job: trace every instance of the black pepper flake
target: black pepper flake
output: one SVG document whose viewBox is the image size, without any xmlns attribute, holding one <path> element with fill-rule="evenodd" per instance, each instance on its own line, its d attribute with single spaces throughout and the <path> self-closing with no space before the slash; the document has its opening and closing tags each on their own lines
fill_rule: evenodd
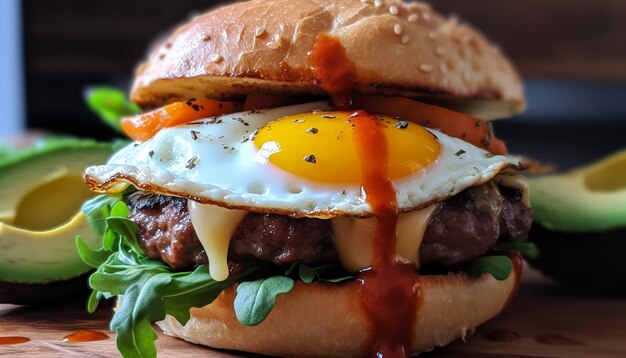
<svg viewBox="0 0 626 358">
<path fill-rule="evenodd" d="M 467 135 L 467 133 L 463 132 L 465 133 L 463 133 L 461 138 L 464 139 L 466 139 Z"/>
<path fill-rule="evenodd" d="M 475 124 L 475 125 L 477 128 L 481 126 L 482 125 L 482 121 L 478 120 Z"/>
<path fill-rule="evenodd" d="M 301 119 L 297 119 L 293 121 L 295 122 L 293 123 L 303 123 L 306 121 Z"/>
<path fill-rule="evenodd" d="M 242 144 L 247 142 L 251 139 L 248 137 L 244 137 L 241 142 Z"/>
<path fill-rule="evenodd" d="M 333 115 L 322 115 L 322 118 L 330 119 L 334 119 L 337 117 Z"/>
<path fill-rule="evenodd" d="M 200 133 L 200 132 L 192 130 L 190 133 L 191 133 L 191 137 L 194 141 L 198 140 Z"/>
<path fill-rule="evenodd" d="M 197 164 L 198 157 L 196 156 L 194 156 L 188 161 L 185 167 L 188 169 L 192 169 L 196 168 Z"/>
<path fill-rule="evenodd" d="M 462 155 L 466 153 L 466 151 L 465 151 L 461 149 L 462 150 L 459 150 L 456 154 L 455 152 L 455 156 L 460 157 Z"/>
<path fill-rule="evenodd" d="M 151 158 L 154 157 L 155 153 L 152 149 L 151 151 L 148 152 L 150 153 L 148 153 Z"/>
<path fill-rule="evenodd" d="M 317 162 L 315 155 L 309 155 L 304 158 L 304 161 L 309 163 L 316 164 Z"/>
<path fill-rule="evenodd" d="M 306 132 L 310 134 L 316 134 L 320 131 L 316 128 L 313 127 L 306 130 Z"/>
<path fill-rule="evenodd" d="M 340 194 L 344 195 L 348 195 L 347 194 L 346 190 L 342 190 L 340 193 Z"/>
<path fill-rule="evenodd" d="M 139 147 L 140 144 L 138 143 L 134 143 L 133 147 L 135 148 Z"/>
<path fill-rule="evenodd" d="M 395 124 L 395 128 L 404 130 L 408 128 L 409 124 L 407 121 L 401 120 L 403 121 L 400 121 Z"/>
</svg>

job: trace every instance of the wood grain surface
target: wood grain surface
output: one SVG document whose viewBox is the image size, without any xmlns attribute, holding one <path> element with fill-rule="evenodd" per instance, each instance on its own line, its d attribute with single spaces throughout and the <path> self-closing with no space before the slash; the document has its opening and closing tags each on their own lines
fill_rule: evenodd
<svg viewBox="0 0 626 358">
<path fill-rule="evenodd" d="M 577 293 L 541 277 L 537 272 L 526 270 L 518 296 L 506 313 L 483 326 L 465 342 L 455 342 L 446 347 L 423 356 L 429 357 L 580 357 L 626 357 L 626 297 L 600 297 Z M 66 306 L 38 308 L 0 305 L 0 336 L 26 336 L 33 340 L 22 344 L 0 346 L 0 357 L 118 357 L 112 333 L 108 329 L 108 321 L 111 315 L 111 307 L 102 307 L 98 313 L 91 315 L 85 314 L 82 302 Z M 161 334 L 158 343 L 159 355 L 163 357 L 232 357 L 253 356 L 205 349 Z M 87 343 L 67 343 L 62 341 L 63 337 L 72 332 L 85 329 L 96 330 L 109 334 L 111 338 L 107 340 Z M 512 330 L 519 334 L 520 339 L 513 342 L 495 342 L 485 338 L 490 332 L 500 329 Z M 555 334 L 581 343 L 581 345 L 548 345 L 537 342 L 535 337 L 546 334 Z"/>
</svg>

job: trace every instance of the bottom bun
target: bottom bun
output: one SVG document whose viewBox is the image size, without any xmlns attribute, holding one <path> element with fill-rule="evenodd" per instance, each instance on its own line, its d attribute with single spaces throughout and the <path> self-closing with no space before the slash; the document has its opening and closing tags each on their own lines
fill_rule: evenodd
<svg viewBox="0 0 626 358">
<path fill-rule="evenodd" d="M 245 326 L 239 323 L 233 311 L 234 287 L 227 289 L 211 304 L 204 307 L 191 309 L 191 319 L 184 327 L 171 316 L 158 323 L 165 333 L 191 342 L 216 348 L 242 351 L 276 356 L 319 357 L 363 357 L 371 350 L 370 321 L 359 303 L 359 290 L 355 282 L 340 284 L 305 284 L 298 282 L 290 293 L 278 296 L 275 306 L 264 322 L 254 327 Z M 420 276 L 422 301 L 418 309 L 410 351 L 412 355 L 445 345 L 459 338 L 464 338 L 472 333 L 475 327 L 495 316 L 504 309 L 517 287 L 521 266 L 515 265 L 516 272 L 503 281 L 498 281 L 488 274 L 475 278 L 462 274 L 452 274 L 445 276 Z"/>
</svg>

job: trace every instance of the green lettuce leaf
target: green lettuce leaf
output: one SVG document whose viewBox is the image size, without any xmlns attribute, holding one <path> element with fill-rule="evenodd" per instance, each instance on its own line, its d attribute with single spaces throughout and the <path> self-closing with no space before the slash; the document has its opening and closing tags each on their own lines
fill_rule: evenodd
<svg viewBox="0 0 626 358">
<path fill-rule="evenodd" d="M 97 308 L 100 300 L 121 296 L 120 304 L 111 322 L 111 329 L 116 332 L 116 344 L 123 357 L 156 357 L 155 341 L 157 336 L 152 327 L 153 322 L 165 319 L 166 315 L 171 315 L 184 325 L 189 319 L 189 310 L 193 307 L 201 307 L 211 303 L 223 290 L 237 282 L 264 272 L 260 264 L 248 266 L 243 272 L 233 275 L 224 281 L 214 281 L 209 273 L 207 266 L 203 265 L 190 272 L 174 272 L 169 266 L 146 257 L 137 242 L 138 226 L 128 219 L 128 208 L 123 201 L 123 195 L 94 199 L 83 208 L 90 218 L 96 220 L 100 226 L 104 222 L 104 235 L 103 246 L 97 250 L 92 250 L 78 237 L 77 242 L 78 251 L 84 262 L 98 269 L 90 276 L 89 283 L 93 290 L 87 305 L 88 312 L 94 312 Z"/>
<path fill-rule="evenodd" d="M 135 104 L 129 101 L 126 97 L 125 93 L 116 88 L 101 86 L 93 88 L 87 90 L 85 94 L 86 103 L 91 110 L 95 113 L 107 124 L 112 128 L 122 133 L 120 122 L 122 117 L 133 115 L 141 113 L 141 109 Z"/>
<path fill-rule="evenodd" d="M 475 277 L 479 277 L 485 273 L 489 273 L 495 278 L 500 281 L 507 279 L 513 270 L 513 264 L 510 258 L 506 256 L 486 256 L 484 257 L 480 257 L 465 268 L 465 272 Z"/>
<path fill-rule="evenodd" d="M 241 282 L 237 288 L 237 294 L 234 303 L 234 308 L 237 319 L 243 324 L 247 326 L 255 326 L 261 323 L 265 319 L 272 309 L 279 294 L 284 294 L 290 292 L 294 286 L 294 282 L 291 278 L 283 276 L 275 276 L 250 282 Z"/>
</svg>

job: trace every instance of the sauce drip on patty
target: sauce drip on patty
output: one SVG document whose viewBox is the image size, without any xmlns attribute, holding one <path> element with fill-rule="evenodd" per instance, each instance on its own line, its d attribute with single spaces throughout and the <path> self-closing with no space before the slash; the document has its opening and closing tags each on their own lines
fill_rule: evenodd
<svg viewBox="0 0 626 358">
<path fill-rule="evenodd" d="M 360 299 L 362 305 L 372 322 L 372 347 L 371 356 L 388 358 L 405 357 L 409 352 L 418 303 L 420 296 L 420 283 L 413 264 L 401 262 L 396 254 L 398 213 L 395 188 L 388 177 L 388 158 L 387 145 L 380 121 L 363 111 L 357 111 L 352 119 L 355 140 L 360 159 L 363 176 L 362 190 L 367 202 L 371 205 L 376 222 L 374 237 L 372 267 L 358 275 Z"/>
</svg>

